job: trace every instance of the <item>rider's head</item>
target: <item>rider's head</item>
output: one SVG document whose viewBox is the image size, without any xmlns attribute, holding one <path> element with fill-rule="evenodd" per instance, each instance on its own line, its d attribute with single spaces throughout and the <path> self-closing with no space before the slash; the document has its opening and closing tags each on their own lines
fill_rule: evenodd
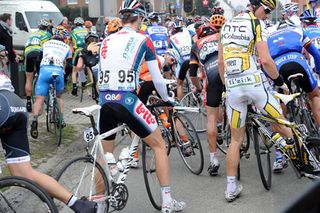
<svg viewBox="0 0 320 213">
<path fill-rule="evenodd" d="M 288 19 L 286 18 L 293 16 L 291 15 L 297 14 L 298 10 L 299 12 L 299 7 L 298 3 L 294 2 L 290 2 L 288 3 L 287 3 L 281 6 L 281 13 L 284 19 Z"/>
<path fill-rule="evenodd" d="M 159 21 L 159 16 L 155 13 L 153 12 L 148 15 L 148 19 L 150 20 L 151 24 L 156 23 L 160 22 Z"/>
<path fill-rule="evenodd" d="M 259 19 L 264 20 L 267 18 L 268 14 L 270 14 L 276 7 L 276 0 L 250 0 L 251 7 L 255 16 Z"/>
<path fill-rule="evenodd" d="M 198 39 L 199 39 L 206 36 L 211 35 L 212 35 L 218 32 L 212 24 L 203 24 L 199 26 L 196 30 L 197 35 Z"/>
<path fill-rule="evenodd" d="M 79 26 L 83 26 L 85 22 L 84 22 L 83 18 L 79 17 L 76 17 L 74 20 L 74 25 Z"/>
<path fill-rule="evenodd" d="M 40 30 L 48 30 L 50 25 L 50 23 L 48 19 L 44 18 L 45 19 L 41 19 L 39 22 L 38 27 Z"/>
<path fill-rule="evenodd" d="M 54 39 L 59 40 L 63 42 L 67 42 L 69 33 L 67 29 L 64 27 L 60 25 L 58 26 L 57 26 L 55 31 L 52 37 Z"/>
<path fill-rule="evenodd" d="M 210 19 L 210 24 L 212 24 L 217 31 L 221 31 L 220 30 L 226 21 L 225 17 L 222 15 L 216 14 L 218 15 L 212 15 Z"/>
<path fill-rule="evenodd" d="M 6 47 L 0 44 L 0 68 L 3 68 L 7 62 L 8 60 L 8 52 L 6 51 Z"/>
<path fill-rule="evenodd" d="M 182 32 L 183 30 L 183 26 L 181 22 L 177 22 L 179 23 L 174 23 L 174 25 L 172 27 L 172 31 L 171 32 L 173 35 L 179 32 Z"/>
<path fill-rule="evenodd" d="M 306 10 L 300 15 L 300 20 L 302 23 L 304 28 L 305 27 L 306 27 L 310 25 L 314 25 L 316 24 L 317 16 L 317 15 L 315 11 L 316 10 L 310 9 Z"/>
<path fill-rule="evenodd" d="M 212 8 L 212 15 L 224 15 L 224 9 L 223 8 L 219 6 L 216 6 Z"/>
<path fill-rule="evenodd" d="M 116 18 L 110 21 L 109 22 L 106 28 L 107 32 L 108 35 L 118 32 L 120 29 L 121 31 L 122 25 L 122 23 L 120 19 L 118 18 Z"/>
<path fill-rule="evenodd" d="M 121 19 L 124 26 L 128 26 L 134 29 L 138 32 L 140 29 L 143 22 L 146 17 L 146 12 L 145 8 L 139 1 L 135 0 L 124 0 L 122 4 L 121 8 L 119 12 L 121 15 Z"/>
<path fill-rule="evenodd" d="M 178 63 L 180 57 L 178 52 L 174 49 L 170 48 L 172 49 L 168 48 L 166 51 L 164 56 L 165 60 L 167 66 L 171 66 Z"/>
<path fill-rule="evenodd" d="M 99 41 L 99 37 L 96 33 L 90 32 L 86 35 L 85 40 L 86 44 L 89 44 L 93 42 L 97 43 Z"/>
<path fill-rule="evenodd" d="M 318 0 L 309 0 L 308 3 L 309 4 L 312 9 L 313 7 L 313 9 L 317 7 L 318 3 Z"/>
</svg>

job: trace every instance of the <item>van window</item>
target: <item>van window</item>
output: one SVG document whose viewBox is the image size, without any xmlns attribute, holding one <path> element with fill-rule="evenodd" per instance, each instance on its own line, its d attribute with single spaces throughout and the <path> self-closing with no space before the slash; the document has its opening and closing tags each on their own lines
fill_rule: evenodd
<svg viewBox="0 0 320 213">
<path fill-rule="evenodd" d="M 55 26 L 59 24 L 60 24 L 61 20 L 62 22 L 63 17 L 61 13 L 59 12 L 40 12 L 26 11 L 25 13 L 31 29 L 37 29 L 38 27 L 38 23 L 39 23 L 41 19 L 45 18 L 50 19 L 54 21 Z"/>
<path fill-rule="evenodd" d="M 26 23 L 22 14 L 23 13 L 17 12 L 16 11 L 15 18 L 15 23 L 16 27 L 22 31 L 24 31 L 28 32 L 28 30 L 26 24 Z"/>
</svg>

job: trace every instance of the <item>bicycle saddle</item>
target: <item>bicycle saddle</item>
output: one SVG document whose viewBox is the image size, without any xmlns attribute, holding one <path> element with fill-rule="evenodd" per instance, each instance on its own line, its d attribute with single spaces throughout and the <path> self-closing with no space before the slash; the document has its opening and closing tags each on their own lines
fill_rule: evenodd
<svg viewBox="0 0 320 213">
<path fill-rule="evenodd" d="M 54 72 L 51 76 L 55 79 L 60 75 L 56 73 L 55 74 Z"/>
<path fill-rule="evenodd" d="M 93 112 L 97 111 L 95 110 L 100 110 L 101 108 L 101 106 L 99 105 L 93 105 L 89 107 L 80 108 L 76 108 L 72 109 L 72 112 L 75 114 L 79 114 L 87 116 L 91 116 Z"/>
<path fill-rule="evenodd" d="M 301 73 L 295 73 L 297 74 L 290 75 L 288 78 L 289 82 L 290 81 L 297 79 L 303 78 L 305 76 Z"/>
<path fill-rule="evenodd" d="M 300 96 L 302 94 L 300 93 L 295 93 L 290 95 L 286 95 L 278 93 L 274 93 L 276 94 L 274 96 L 279 99 L 286 105 L 291 101 Z"/>
</svg>

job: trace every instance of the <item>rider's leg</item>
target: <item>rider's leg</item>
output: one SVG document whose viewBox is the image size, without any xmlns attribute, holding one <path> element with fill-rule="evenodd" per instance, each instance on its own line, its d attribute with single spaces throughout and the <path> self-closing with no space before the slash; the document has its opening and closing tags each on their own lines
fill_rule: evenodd
<svg viewBox="0 0 320 213">
<path fill-rule="evenodd" d="M 31 97 L 32 89 L 32 82 L 34 74 L 33 72 L 26 72 L 26 81 L 25 88 L 26 96 L 30 98 Z"/>
<path fill-rule="evenodd" d="M 187 60 L 182 63 L 184 64 L 182 64 L 180 69 L 176 75 L 178 77 L 177 84 L 177 99 L 180 101 L 183 97 L 184 96 L 183 89 L 183 81 L 185 80 L 187 72 L 189 69 L 189 62 L 191 61 Z"/>
<path fill-rule="evenodd" d="M 311 100 L 311 107 L 313 114 L 313 116 L 317 125 L 317 126 L 320 131 L 320 94 L 319 89 L 320 88 L 316 87 L 315 88 L 312 92 L 308 93 L 308 95 Z"/>
</svg>

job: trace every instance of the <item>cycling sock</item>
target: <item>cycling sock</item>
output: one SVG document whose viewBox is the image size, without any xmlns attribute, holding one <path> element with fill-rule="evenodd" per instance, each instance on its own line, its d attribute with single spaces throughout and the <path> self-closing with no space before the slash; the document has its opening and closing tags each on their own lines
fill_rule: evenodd
<svg viewBox="0 0 320 213">
<path fill-rule="evenodd" d="M 236 177 L 234 176 L 227 176 L 227 192 L 235 192 L 236 190 Z"/>
<path fill-rule="evenodd" d="M 276 163 L 278 161 L 282 161 L 283 159 L 282 153 L 277 149 L 275 151 Z"/>
<path fill-rule="evenodd" d="M 73 88 L 77 88 L 77 87 L 76 83 L 73 83 Z"/>
<path fill-rule="evenodd" d="M 79 199 L 73 195 L 72 195 L 68 201 L 67 204 L 68 207 L 70 207 L 74 205 L 74 203 Z"/>
<path fill-rule="evenodd" d="M 210 162 L 214 162 L 217 157 L 216 158 L 217 153 L 216 152 L 212 152 L 212 154 L 210 151 Z"/>
<path fill-rule="evenodd" d="M 172 200 L 171 195 L 171 187 L 169 186 L 164 186 L 166 187 L 161 187 L 162 203 L 162 205 L 166 205 L 171 203 Z"/>
</svg>

